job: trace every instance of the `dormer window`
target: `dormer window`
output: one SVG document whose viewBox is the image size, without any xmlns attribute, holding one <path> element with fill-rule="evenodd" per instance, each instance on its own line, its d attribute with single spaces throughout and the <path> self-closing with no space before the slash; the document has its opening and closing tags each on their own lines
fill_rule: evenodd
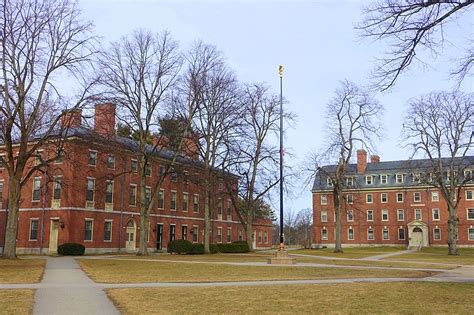
<svg viewBox="0 0 474 315">
<path fill-rule="evenodd" d="M 396 182 L 397 184 L 401 184 L 404 183 L 404 179 L 405 175 L 401 173 L 397 173 L 399 174 L 396 174 Z"/>
<path fill-rule="evenodd" d="M 346 186 L 354 186 L 354 178 L 352 177 L 347 177 L 346 180 Z"/>
<path fill-rule="evenodd" d="M 413 182 L 414 183 L 420 183 L 420 173 L 414 173 L 412 174 Z"/>
<path fill-rule="evenodd" d="M 469 169 L 465 169 L 467 170 L 464 170 L 464 180 L 467 181 L 472 181 L 474 179 L 473 176 L 474 173 L 473 170 Z"/>
<path fill-rule="evenodd" d="M 372 185 L 373 183 L 373 176 L 371 175 L 367 175 L 369 176 L 365 176 L 365 180 L 367 185 Z"/>
<path fill-rule="evenodd" d="M 380 183 L 383 184 L 387 184 L 388 180 L 388 176 L 387 174 L 384 174 L 380 175 Z"/>
<path fill-rule="evenodd" d="M 326 181 L 327 186 L 332 186 L 333 185 L 332 181 L 330 177 L 328 177 L 327 176 Z"/>
</svg>

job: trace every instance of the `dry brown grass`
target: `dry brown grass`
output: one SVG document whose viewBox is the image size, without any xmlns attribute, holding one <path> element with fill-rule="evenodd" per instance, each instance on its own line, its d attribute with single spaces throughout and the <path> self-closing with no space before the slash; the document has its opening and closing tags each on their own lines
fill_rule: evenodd
<svg viewBox="0 0 474 315">
<path fill-rule="evenodd" d="M 81 267 L 94 281 L 104 283 L 128 283 L 151 282 L 204 282 L 237 281 L 285 280 L 310 279 L 350 278 L 383 277 L 424 277 L 431 274 L 427 272 L 403 270 L 376 270 L 341 268 L 292 267 L 260 266 L 243 266 L 205 263 L 201 264 L 191 263 L 179 263 L 144 260 L 101 260 L 84 259 L 79 261 Z"/>
<path fill-rule="evenodd" d="M 239 254 L 215 254 L 193 255 L 183 255 L 163 253 L 161 254 L 154 254 L 150 256 L 125 256 L 122 258 L 131 259 L 146 259 L 168 261 L 191 261 L 214 262 L 267 262 L 268 258 L 273 257 L 274 254 L 253 253 Z"/>
<path fill-rule="evenodd" d="M 42 259 L 16 259 L 14 260 L 0 259 L 0 283 L 6 284 L 19 283 L 37 283 L 41 281 L 44 271 L 46 260 Z"/>
<path fill-rule="evenodd" d="M 328 313 L 351 314 L 474 314 L 474 304 L 465 299 L 469 296 L 474 296 L 474 284 L 446 283 L 411 283 L 367 283 L 320 285 L 290 285 L 239 287 L 158 288 L 110 289 L 106 292 L 123 314 L 182 314 L 206 314 L 215 313 L 238 314 L 284 314 L 313 313 L 324 314 Z"/>
<path fill-rule="evenodd" d="M 395 252 L 407 249 L 403 247 L 388 247 L 361 247 L 343 248 L 343 253 L 334 253 L 334 248 L 310 249 L 292 250 L 289 254 L 302 254 L 320 256 L 330 257 L 345 258 L 356 259 Z"/>
<path fill-rule="evenodd" d="M 432 247 L 434 248 L 424 248 L 420 251 L 416 252 L 387 258 L 386 260 L 402 260 L 411 261 L 430 262 L 443 263 L 465 265 L 474 265 L 474 249 L 470 248 L 460 248 L 459 251 L 460 255 L 456 256 L 448 255 L 447 252 L 447 248 Z"/>
<path fill-rule="evenodd" d="M 394 261 L 383 261 L 379 260 L 375 261 L 361 260 L 348 260 L 326 259 L 314 257 L 304 257 L 296 256 L 297 261 L 301 263 L 315 263 L 329 265 L 357 266 L 387 267 L 402 268 L 421 268 L 438 269 L 443 270 L 456 268 L 456 266 L 433 264 L 427 262 L 423 262 L 401 261 L 402 262 Z"/>
<path fill-rule="evenodd" d="M 6 289 L 4 290 L 0 290 L 0 314 L 31 314 L 32 308 L 34 301 L 34 296 L 35 290 L 27 289 Z"/>
</svg>

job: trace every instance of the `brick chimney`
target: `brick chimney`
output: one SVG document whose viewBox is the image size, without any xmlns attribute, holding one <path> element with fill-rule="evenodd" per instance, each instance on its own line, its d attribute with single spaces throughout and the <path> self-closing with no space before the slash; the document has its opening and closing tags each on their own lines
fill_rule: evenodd
<svg viewBox="0 0 474 315">
<path fill-rule="evenodd" d="M 95 105 L 94 126 L 94 131 L 102 135 L 107 137 L 111 137 L 115 135 L 116 131 L 115 130 L 115 123 L 116 105 L 112 103 L 106 103 L 102 104 Z"/>
<path fill-rule="evenodd" d="M 360 174 L 364 174 L 367 166 L 367 153 L 365 150 L 361 149 L 359 150 L 357 150 L 357 173 Z"/>
<path fill-rule="evenodd" d="M 82 124 L 82 110 L 80 109 L 72 109 L 74 110 L 64 111 L 62 116 L 61 119 L 61 126 L 64 128 L 71 128 L 80 127 Z"/>
<path fill-rule="evenodd" d="M 378 155 L 372 155 L 371 158 L 371 163 L 374 163 L 375 164 L 380 162 L 380 156 Z"/>
</svg>

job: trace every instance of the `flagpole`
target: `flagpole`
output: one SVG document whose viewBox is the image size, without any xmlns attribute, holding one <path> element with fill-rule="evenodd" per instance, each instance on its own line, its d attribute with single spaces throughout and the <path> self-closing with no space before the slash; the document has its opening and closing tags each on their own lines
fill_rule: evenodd
<svg viewBox="0 0 474 315">
<path fill-rule="evenodd" d="M 283 216 L 283 209 L 284 205 L 283 194 L 283 167 L 284 163 L 283 158 L 284 158 L 283 147 L 283 83 L 282 85 L 283 79 L 283 66 L 281 65 L 279 66 L 280 86 L 280 250 L 283 251 L 284 249 L 284 239 Z"/>
</svg>

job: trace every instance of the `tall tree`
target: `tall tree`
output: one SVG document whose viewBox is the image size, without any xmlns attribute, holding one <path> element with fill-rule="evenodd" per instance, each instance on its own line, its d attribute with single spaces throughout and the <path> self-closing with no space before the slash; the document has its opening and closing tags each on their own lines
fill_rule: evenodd
<svg viewBox="0 0 474 315">
<path fill-rule="evenodd" d="M 336 160 L 337 163 L 334 170 L 326 170 L 323 168 L 319 168 L 319 172 L 328 179 L 332 186 L 332 192 L 334 204 L 335 218 L 335 252 L 342 252 L 341 233 L 342 226 L 341 219 L 341 212 L 345 203 L 343 192 L 347 185 L 346 177 L 351 159 L 355 150 L 357 143 L 367 148 L 373 148 L 373 143 L 374 137 L 379 137 L 381 128 L 380 117 L 383 109 L 380 103 L 367 92 L 349 81 L 343 81 L 340 88 L 336 90 L 334 98 L 327 104 L 326 111 L 326 142 L 324 151 L 321 156 L 326 160 Z"/>
<path fill-rule="evenodd" d="M 103 52 L 99 62 L 101 70 L 101 84 L 107 94 L 107 99 L 118 106 L 118 120 L 137 142 L 137 149 L 135 153 L 138 162 L 139 184 L 140 231 L 138 255 L 149 255 L 146 241 L 149 230 L 149 216 L 163 180 L 164 176 L 159 176 L 147 194 L 146 187 L 147 173 L 155 155 L 162 149 L 157 140 L 153 145 L 151 138 L 152 133 L 157 133 L 160 121 L 167 113 L 167 109 L 172 89 L 176 83 L 182 64 L 182 57 L 178 50 L 178 43 L 171 38 L 169 33 L 154 34 L 145 30 L 138 30 L 116 42 L 112 43 L 110 48 Z M 168 170 L 175 163 L 179 151 L 176 152 L 167 166 Z"/>
<path fill-rule="evenodd" d="M 362 30 L 364 36 L 387 41 L 390 48 L 384 57 L 379 60 L 378 66 L 375 70 L 374 76 L 377 80 L 377 86 L 383 90 L 387 90 L 395 84 L 400 74 L 404 72 L 415 62 L 421 62 L 420 51 L 428 50 L 432 55 L 442 53 L 443 44 L 447 40 L 452 41 L 453 36 L 449 35 L 449 25 L 456 24 L 459 17 L 473 8 L 474 0 L 426 0 L 422 1 L 394 0 L 382 0 L 374 1 L 363 9 L 364 21 L 357 27 Z M 465 48 L 465 53 L 459 60 L 457 66 L 453 69 L 451 74 L 457 77 L 458 85 L 470 73 L 474 64 L 474 47 Z"/>
<path fill-rule="evenodd" d="M 2 143 L 0 158 L 8 173 L 8 215 L 3 258 L 16 258 L 16 240 L 18 224 L 19 207 L 22 189 L 37 171 L 44 170 L 45 166 L 56 158 L 53 153 L 49 158 L 38 156 L 38 149 L 47 146 L 61 148 L 66 131 L 60 123 L 61 117 L 83 105 L 90 95 L 91 84 L 86 82 L 84 74 L 94 52 L 94 40 L 91 23 L 82 21 L 76 4 L 70 1 L 34 0 L 3 0 L 0 4 L 1 73 L 0 80 L 1 107 L 0 139 Z M 77 96 L 71 97 L 70 92 L 58 83 L 57 77 L 68 73 L 80 83 L 81 89 Z"/>
<path fill-rule="evenodd" d="M 473 164 L 474 160 L 468 156 L 473 147 L 473 139 L 474 117 L 473 107 L 474 95 L 470 94 L 438 92 L 433 92 L 411 102 L 404 126 L 404 133 L 407 143 L 413 150 L 413 154 L 421 154 L 429 159 L 427 171 L 421 180 L 439 189 L 446 202 L 449 214 L 448 223 L 448 255 L 458 255 L 457 245 L 458 205 L 461 198 L 461 191 L 467 181 L 472 180 L 471 176 L 464 176 L 464 168 Z M 426 169 L 426 165 L 419 165 L 420 169 Z M 412 166 L 417 169 L 417 164 Z"/>
</svg>

